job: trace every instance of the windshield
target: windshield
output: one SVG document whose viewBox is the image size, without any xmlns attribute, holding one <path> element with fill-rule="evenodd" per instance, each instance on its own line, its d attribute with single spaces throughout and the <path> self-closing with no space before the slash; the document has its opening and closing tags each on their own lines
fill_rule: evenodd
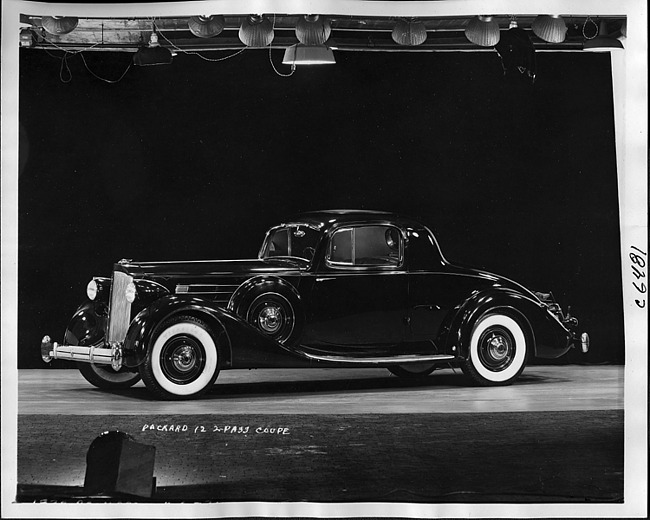
<svg viewBox="0 0 650 520">
<path fill-rule="evenodd" d="M 300 258 L 308 261 L 312 260 L 320 233 L 316 230 L 306 225 L 300 224 L 290 224 L 272 229 L 268 233 L 259 257 L 263 259 L 275 257 L 289 257 Z"/>
</svg>

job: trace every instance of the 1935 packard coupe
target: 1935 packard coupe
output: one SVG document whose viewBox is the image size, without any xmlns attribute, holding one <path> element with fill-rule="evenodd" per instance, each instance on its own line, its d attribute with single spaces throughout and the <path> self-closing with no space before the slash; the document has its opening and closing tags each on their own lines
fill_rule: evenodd
<svg viewBox="0 0 650 520">
<path fill-rule="evenodd" d="M 530 357 L 557 358 L 576 345 L 588 351 L 589 335 L 576 333 L 577 319 L 564 313 L 550 293 L 533 292 L 505 277 L 448 263 L 430 229 L 416 221 L 390 213 L 349 210 L 335 210 L 299 214 L 268 230 L 256 260 L 138 262 L 122 260 L 115 264 L 111 278 L 95 277 L 87 286 L 88 299 L 75 311 L 61 345 L 44 336 L 40 351 L 45 362 L 60 358 L 77 361 L 81 373 L 92 385 L 107 389 L 127 388 L 142 379 L 150 391 L 160 399 L 185 399 L 198 397 L 212 387 L 220 370 L 249 368 L 348 367 L 385 367 L 398 377 L 424 377 L 441 365 L 459 366 L 472 382 L 481 385 L 507 385 L 517 380 Z"/>
</svg>

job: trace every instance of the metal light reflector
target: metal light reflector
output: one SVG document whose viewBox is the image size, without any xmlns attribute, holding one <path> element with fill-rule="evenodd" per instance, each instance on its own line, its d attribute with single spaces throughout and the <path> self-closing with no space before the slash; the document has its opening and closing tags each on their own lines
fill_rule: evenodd
<svg viewBox="0 0 650 520">
<path fill-rule="evenodd" d="M 212 15 L 208 16 L 194 16 L 189 19 L 188 24 L 189 29 L 192 34 L 200 38 L 210 38 L 218 35 L 223 31 L 225 24 L 225 20 L 223 16 L 219 15 Z"/>
<path fill-rule="evenodd" d="M 398 20 L 392 32 L 392 39 L 400 45 L 411 46 L 419 45 L 425 42 L 427 35 L 425 24 L 423 22 L 417 21 Z"/>
<path fill-rule="evenodd" d="M 552 43 L 561 43 L 566 39 L 567 27 L 565 21 L 558 15 L 539 15 L 534 21 L 532 25 L 533 33 L 544 41 Z"/>
<path fill-rule="evenodd" d="M 292 66 L 332 64 L 336 63 L 332 50 L 324 45 L 313 46 L 298 44 L 287 48 L 284 55 L 283 64 Z"/>
<path fill-rule="evenodd" d="M 477 45 L 485 47 L 490 47 L 496 45 L 500 39 L 500 31 L 498 23 L 490 16 L 481 15 L 470 20 L 466 29 L 465 30 L 465 35 L 469 41 Z"/>
<path fill-rule="evenodd" d="M 42 25 L 46 32 L 55 35 L 63 35 L 71 32 L 78 26 L 78 18 L 73 17 L 46 16 L 42 18 Z"/>
<path fill-rule="evenodd" d="M 264 47 L 270 45 L 274 37 L 273 27 L 269 19 L 261 15 L 249 15 L 242 23 L 239 30 L 239 38 L 242 43 L 249 47 Z"/>
<path fill-rule="evenodd" d="M 295 30 L 296 36 L 300 43 L 307 45 L 322 45 L 329 39 L 331 32 L 331 28 L 329 20 L 319 15 L 306 15 L 299 18 Z"/>
<path fill-rule="evenodd" d="M 593 52 L 605 52 L 623 50 L 624 48 L 623 43 L 619 40 L 609 35 L 607 28 L 607 24 L 605 20 L 601 20 L 598 33 L 596 37 L 585 41 L 583 45 L 583 50 Z"/>
</svg>

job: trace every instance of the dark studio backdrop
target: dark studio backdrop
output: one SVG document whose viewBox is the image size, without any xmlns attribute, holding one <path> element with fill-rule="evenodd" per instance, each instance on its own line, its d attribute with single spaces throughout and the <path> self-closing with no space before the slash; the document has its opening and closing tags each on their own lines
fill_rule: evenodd
<svg viewBox="0 0 650 520">
<path fill-rule="evenodd" d="M 19 368 L 45 368 L 39 354 L 40 339 L 46 333 L 59 341 L 92 276 L 110 276 L 112 263 L 124 257 L 139 260 L 205 259 L 255 257 L 266 229 L 294 212 L 328 208 L 385 209 L 418 217 L 433 229 L 447 258 L 503 274 L 535 290 L 552 291 L 563 306 L 570 305 L 593 340 L 587 357 L 571 351 L 561 362 L 623 363 L 624 357 L 617 181 L 610 58 L 608 54 L 538 53 L 536 83 L 504 75 L 497 53 L 405 53 L 337 52 L 335 66 L 298 69 L 292 77 L 279 77 L 271 68 L 268 51 L 248 50 L 224 62 L 210 63 L 193 56 L 178 55 L 170 66 L 131 68 L 119 83 L 108 84 L 91 76 L 78 55 L 61 62 L 62 54 L 20 49 L 19 302 Z M 131 54 L 85 52 L 88 67 L 103 78 L 118 79 L 131 61 Z M 271 56 L 284 74 L 281 50 Z"/>
</svg>

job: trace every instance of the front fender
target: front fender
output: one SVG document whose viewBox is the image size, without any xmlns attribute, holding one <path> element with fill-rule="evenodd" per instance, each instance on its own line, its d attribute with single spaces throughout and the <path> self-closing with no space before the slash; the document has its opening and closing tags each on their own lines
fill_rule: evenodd
<svg viewBox="0 0 650 520">
<path fill-rule="evenodd" d="M 128 367 L 136 367 L 143 363 L 156 333 L 156 328 L 167 319 L 180 314 L 190 315 L 204 320 L 211 330 L 218 344 L 222 358 L 221 368 L 247 368 L 269 366 L 281 366 L 291 358 L 295 362 L 294 356 L 290 355 L 282 346 L 266 336 L 237 316 L 212 301 L 187 296 L 169 295 L 157 300 L 138 314 L 131 323 L 124 344 L 124 364 Z"/>
<path fill-rule="evenodd" d="M 69 345 L 73 345 L 89 346 L 99 344 L 103 339 L 105 334 L 108 311 L 106 304 L 101 301 L 88 301 L 79 306 L 69 323 L 65 332 L 64 340 L 64 344 Z"/>
<path fill-rule="evenodd" d="M 456 355 L 466 359 L 468 355 L 471 335 L 474 327 L 479 319 L 485 314 L 494 310 L 511 315 L 521 321 L 533 347 L 532 354 L 537 357 L 554 358 L 563 355 L 570 347 L 571 333 L 547 310 L 546 306 L 525 294 L 506 288 L 486 291 L 478 293 L 466 300 L 457 313 L 450 327 L 446 342 L 448 352 L 454 346 L 458 347 Z"/>
</svg>

